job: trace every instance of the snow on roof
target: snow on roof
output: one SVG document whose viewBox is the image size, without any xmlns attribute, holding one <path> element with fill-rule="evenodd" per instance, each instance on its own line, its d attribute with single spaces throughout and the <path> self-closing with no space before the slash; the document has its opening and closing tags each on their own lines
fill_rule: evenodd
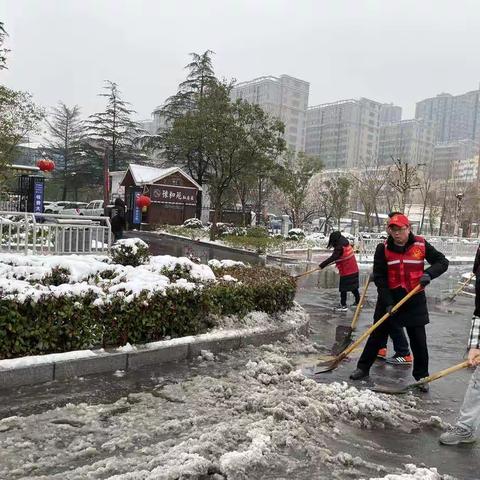
<svg viewBox="0 0 480 480">
<path fill-rule="evenodd" d="M 126 173 L 130 171 L 136 185 L 141 185 L 152 184 L 174 173 L 179 172 L 195 185 L 200 190 L 202 190 L 201 186 L 183 170 L 179 167 L 172 167 L 163 169 L 135 164 L 130 164 Z M 121 183 L 123 183 L 124 177 Z"/>
</svg>

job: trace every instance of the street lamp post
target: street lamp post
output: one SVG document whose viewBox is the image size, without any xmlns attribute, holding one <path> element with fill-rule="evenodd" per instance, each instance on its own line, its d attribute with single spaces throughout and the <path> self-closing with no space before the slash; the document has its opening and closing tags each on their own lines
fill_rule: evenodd
<svg viewBox="0 0 480 480">
<path fill-rule="evenodd" d="M 454 233 L 453 231 L 454 236 L 458 236 L 459 224 L 459 218 L 461 210 L 461 203 L 463 199 L 464 194 L 462 193 L 457 193 L 456 196 L 457 202 L 456 200 L 455 214 L 454 229 Z"/>
</svg>

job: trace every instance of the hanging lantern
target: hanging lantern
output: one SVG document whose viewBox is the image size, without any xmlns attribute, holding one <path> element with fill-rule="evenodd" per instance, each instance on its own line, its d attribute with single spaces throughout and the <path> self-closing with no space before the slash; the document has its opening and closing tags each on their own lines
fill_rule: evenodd
<svg viewBox="0 0 480 480">
<path fill-rule="evenodd" d="M 151 203 L 151 201 L 150 197 L 143 195 L 142 195 L 138 197 L 136 201 L 137 206 L 143 209 L 149 207 Z"/>
<path fill-rule="evenodd" d="M 55 163 L 51 160 L 50 159 L 42 158 L 43 159 L 39 159 L 36 163 L 37 167 L 43 172 L 49 172 L 53 171 L 55 167 Z"/>
</svg>

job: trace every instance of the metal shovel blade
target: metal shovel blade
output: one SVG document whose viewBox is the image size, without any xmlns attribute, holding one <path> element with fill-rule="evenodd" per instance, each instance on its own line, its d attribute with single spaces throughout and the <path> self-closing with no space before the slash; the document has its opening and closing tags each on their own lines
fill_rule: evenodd
<svg viewBox="0 0 480 480">
<path fill-rule="evenodd" d="M 415 384 L 411 385 L 409 385 L 401 387 L 396 386 L 376 385 L 370 388 L 370 390 L 371 390 L 378 393 L 393 394 L 405 394 L 415 386 Z"/>
<path fill-rule="evenodd" d="M 322 362 L 317 364 L 314 371 L 315 375 L 318 374 L 325 373 L 334 370 L 338 365 L 340 361 L 339 359 L 335 359 L 329 362 Z"/>
</svg>

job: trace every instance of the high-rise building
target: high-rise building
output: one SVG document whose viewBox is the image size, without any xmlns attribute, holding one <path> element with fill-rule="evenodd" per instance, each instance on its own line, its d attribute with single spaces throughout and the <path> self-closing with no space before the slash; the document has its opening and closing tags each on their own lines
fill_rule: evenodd
<svg viewBox="0 0 480 480">
<path fill-rule="evenodd" d="M 477 182 L 478 166 L 479 162 L 478 155 L 471 158 L 455 161 L 452 170 L 452 175 L 454 180 L 454 184 L 465 183 L 472 183 Z"/>
<path fill-rule="evenodd" d="M 428 165 L 432 164 L 434 156 L 434 129 L 432 123 L 411 119 L 380 126 L 378 157 L 378 165 L 387 165 L 392 164 L 392 158 L 398 158 L 413 165 L 423 164 Z"/>
<path fill-rule="evenodd" d="M 391 103 L 389 104 L 381 104 L 379 119 L 380 125 L 396 122 L 400 122 L 402 118 L 402 108 Z"/>
<path fill-rule="evenodd" d="M 285 132 L 284 137 L 289 148 L 297 152 L 304 151 L 305 147 L 305 134 L 306 114 L 308 105 L 309 89 L 309 83 L 305 81 L 286 75 L 282 75 L 279 77 L 267 76 L 258 78 L 237 84 L 233 89 L 231 94 L 232 100 L 242 99 L 254 104 L 258 104 L 265 111 L 273 116 L 278 118 L 284 122 L 285 126 Z"/>
<path fill-rule="evenodd" d="M 457 140 L 468 139 L 480 141 L 480 90 L 476 90 L 459 95 L 454 96 L 447 93 L 441 93 L 435 97 L 426 99 L 421 101 L 416 104 L 416 109 L 415 118 L 427 120 L 433 122 L 435 126 L 435 142 L 451 142 Z"/>
<path fill-rule="evenodd" d="M 323 162 L 326 169 L 362 168 L 375 163 L 377 158 L 379 123 L 380 112 L 382 104 L 365 98 L 344 100 L 326 104 L 310 107 L 307 112 L 306 145 L 304 151 L 308 154 L 319 156 Z"/>
<path fill-rule="evenodd" d="M 434 148 L 433 179 L 449 179 L 453 177 L 453 171 L 452 171 L 455 162 L 464 161 L 472 158 L 478 154 L 478 144 L 472 140 L 467 139 L 450 142 L 444 142 L 436 144 Z"/>
</svg>

